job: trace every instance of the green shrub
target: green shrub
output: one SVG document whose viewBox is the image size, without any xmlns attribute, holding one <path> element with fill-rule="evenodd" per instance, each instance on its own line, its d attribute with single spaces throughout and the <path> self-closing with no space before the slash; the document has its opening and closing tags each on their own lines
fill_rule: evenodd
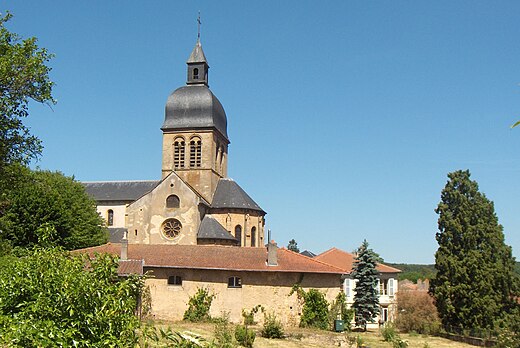
<svg viewBox="0 0 520 348">
<path fill-rule="evenodd" d="M 250 348 L 253 346 L 254 341 L 256 337 L 256 333 L 252 330 L 247 328 L 247 326 L 244 326 L 240 325 L 235 328 L 235 338 L 240 345 L 245 347 Z"/>
<path fill-rule="evenodd" d="M 311 289 L 306 292 L 302 289 L 300 285 L 296 284 L 288 295 L 291 296 L 295 291 L 299 299 L 303 301 L 303 306 L 302 315 L 300 319 L 300 327 L 312 327 L 325 330 L 329 327 L 328 314 L 329 316 L 328 307 L 328 303 L 323 293 L 316 289 Z"/>
<path fill-rule="evenodd" d="M 221 317 L 214 319 L 215 324 L 214 329 L 214 333 L 215 341 L 213 346 L 216 348 L 231 348 L 235 346 L 233 340 L 233 335 L 231 325 L 229 321 L 229 314 L 224 312 Z"/>
<path fill-rule="evenodd" d="M 394 325 L 391 323 L 386 323 L 381 330 L 381 333 L 383 337 L 384 341 L 389 342 L 393 342 L 398 336 L 398 334 L 396 330 Z"/>
<path fill-rule="evenodd" d="M 258 305 L 254 307 L 248 312 L 247 310 L 243 309 L 242 310 L 242 315 L 244 319 L 244 325 L 255 325 L 256 323 L 254 319 L 255 319 L 254 315 L 260 311 L 264 312 L 264 308 L 262 305 Z"/>
<path fill-rule="evenodd" d="M 209 314 L 212 301 L 216 296 L 215 294 L 211 294 L 208 289 L 204 288 L 198 288 L 196 293 L 189 299 L 188 305 L 188 309 L 185 311 L 183 319 L 187 321 L 195 322 L 208 321 L 211 319 L 210 314 Z"/>
<path fill-rule="evenodd" d="M 267 313 L 269 314 L 264 314 L 264 322 L 262 332 L 261 330 L 261 335 L 266 338 L 283 338 L 284 332 L 283 327 L 281 323 L 276 317 L 277 316 L 273 313 Z"/>
<path fill-rule="evenodd" d="M 398 336 L 396 336 L 393 341 L 393 348 L 404 348 L 408 347 L 408 342 L 404 340 L 403 340 Z"/>
<path fill-rule="evenodd" d="M 329 310 L 328 317 L 329 327 L 334 330 L 334 324 L 335 320 L 339 318 L 344 321 L 345 325 L 345 330 L 350 332 L 351 328 L 350 324 L 354 316 L 354 310 L 347 308 L 346 299 L 344 292 L 340 291 L 331 305 Z"/>
<path fill-rule="evenodd" d="M 75 345 L 95 347 L 106 346 L 106 342 L 117 342 L 117 347 L 132 346 L 137 342 L 137 330 L 139 323 L 135 314 L 138 302 L 138 297 L 143 285 L 143 279 L 134 277 L 122 279 L 117 276 L 118 261 L 115 257 L 108 255 L 99 255 L 90 261 L 86 256 L 51 249 L 27 251 L 26 257 L 9 257 L 9 262 L 0 266 L 0 347 L 71 347 Z"/>
</svg>

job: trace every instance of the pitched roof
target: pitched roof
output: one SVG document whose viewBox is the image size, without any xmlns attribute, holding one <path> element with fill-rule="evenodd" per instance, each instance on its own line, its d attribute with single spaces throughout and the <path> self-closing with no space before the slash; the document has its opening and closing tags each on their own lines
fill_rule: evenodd
<svg viewBox="0 0 520 348">
<path fill-rule="evenodd" d="M 234 208 L 256 210 L 265 213 L 258 205 L 233 179 L 227 178 L 221 178 L 218 183 L 212 202 L 212 208 Z"/>
<path fill-rule="evenodd" d="M 202 46 L 199 39 L 198 39 L 194 48 L 191 53 L 189 59 L 188 57 L 187 63 L 207 63 L 207 60 L 203 51 Z"/>
<path fill-rule="evenodd" d="M 160 181 L 106 181 L 104 182 L 82 182 L 87 193 L 97 201 L 134 201 L 152 190 Z"/>
<path fill-rule="evenodd" d="M 267 248 L 206 245 L 161 245 L 139 244 L 128 244 L 128 259 L 143 259 L 145 268 L 159 267 L 170 268 L 205 269 L 242 271 L 283 272 L 316 273 L 341 274 L 346 273 L 342 269 L 301 255 L 282 248 L 277 250 L 278 266 L 267 266 Z M 95 253 L 108 253 L 116 255 L 120 254 L 122 244 L 116 243 L 108 243 L 104 245 L 73 251 L 77 253 L 87 253 L 91 255 Z"/>
<path fill-rule="evenodd" d="M 124 233 L 128 231 L 126 228 L 116 228 L 110 227 L 108 228 L 109 236 L 109 242 L 119 243 L 123 237 Z"/>
<path fill-rule="evenodd" d="M 314 259 L 343 269 L 347 273 L 352 272 L 354 261 L 354 255 L 352 254 L 336 248 L 332 248 L 314 257 Z M 401 270 L 382 264 L 377 264 L 377 270 L 382 273 L 394 273 L 401 272 Z"/>
<path fill-rule="evenodd" d="M 198 239 L 211 239 L 228 240 L 232 240 L 238 243 L 238 240 L 229 233 L 214 217 L 207 213 L 204 217 L 199 228 L 197 236 Z"/>
<path fill-rule="evenodd" d="M 312 258 L 313 258 L 317 255 L 312 252 L 307 250 L 304 250 L 304 251 L 299 254 Z"/>
<path fill-rule="evenodd" d="M 144 273 L 143 268 L 144 264 L 143 260 L 120 260 L 119 262 L 118 273 L 120 275 L 128 275 L 132 274 L 143 275 Z"/>
</svg>

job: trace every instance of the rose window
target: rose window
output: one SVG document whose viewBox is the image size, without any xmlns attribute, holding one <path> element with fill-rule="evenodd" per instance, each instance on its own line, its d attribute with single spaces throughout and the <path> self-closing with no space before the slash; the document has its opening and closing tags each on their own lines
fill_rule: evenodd
<svg viewBox="0 0 520 348">
<path fill-rule="evenodd" d="M 181 223 L 178 220 L 174 219 L 168 219 L 163 223 L 162 227 L 162 231 L 165 236 L 169 238 L 174 238 L 178 236 L 180 234 L 182 227 Z"/>
</svg>

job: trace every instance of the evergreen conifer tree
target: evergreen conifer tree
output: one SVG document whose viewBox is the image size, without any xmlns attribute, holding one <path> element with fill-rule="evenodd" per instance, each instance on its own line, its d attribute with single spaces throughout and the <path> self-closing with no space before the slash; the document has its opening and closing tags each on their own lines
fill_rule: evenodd
<svg viewBox="0 0 520 348">
<path fill-rule="evenodd" d="M 439 247 L 435 255 L 437 274 L 432 281 L 430 290 L 434 297 L 442 323 L 448 329 L 455 330 L 495 329 L 502 325 L 519 321 L 519 307 L 515 300 L 518 295 L 518 277 L 514 272 L 515 263 L 511 248 L 504 243 L 503 228 L 498 222 L 493 203 L 483 194 L 479 192 L 478 184 L 470 179 L 470 172 L 460 170 L 448 174 L 449 180 L 442 192 L 441 200 L 435 212 L 439 215 L 438 224 L 439 231 L 436 236 Z"/>
<path fill-rule="evenodd" d="M 355 311 L 355 320 L 356 326 L 362 327 L 365 331 L 368 322 L 373 322 L 380 310 L 379 307 L 378 280 L 380 274 L 376 267 L 378 262 L 380 262 L 380 256 L 368 247 L 368 243 L 365 239 L 361 246 L 357 249 L 353 269 L 352 276 L 357 282 L 355 290 L 353 307 Z"/>
</svg>

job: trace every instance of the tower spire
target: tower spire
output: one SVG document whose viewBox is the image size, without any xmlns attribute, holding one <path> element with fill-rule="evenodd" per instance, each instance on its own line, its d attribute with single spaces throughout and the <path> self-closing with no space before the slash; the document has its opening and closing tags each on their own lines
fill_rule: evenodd
<svg viewBox="0 0 520 348">
<path fill-rule="evenodd" d="M 197 40 L 200 41 L 201 26 L 202 22 L 201 24 L 200 9 L 198 12 L 197 24 L 198 22 L 198 29 Z"/>
</svg>

